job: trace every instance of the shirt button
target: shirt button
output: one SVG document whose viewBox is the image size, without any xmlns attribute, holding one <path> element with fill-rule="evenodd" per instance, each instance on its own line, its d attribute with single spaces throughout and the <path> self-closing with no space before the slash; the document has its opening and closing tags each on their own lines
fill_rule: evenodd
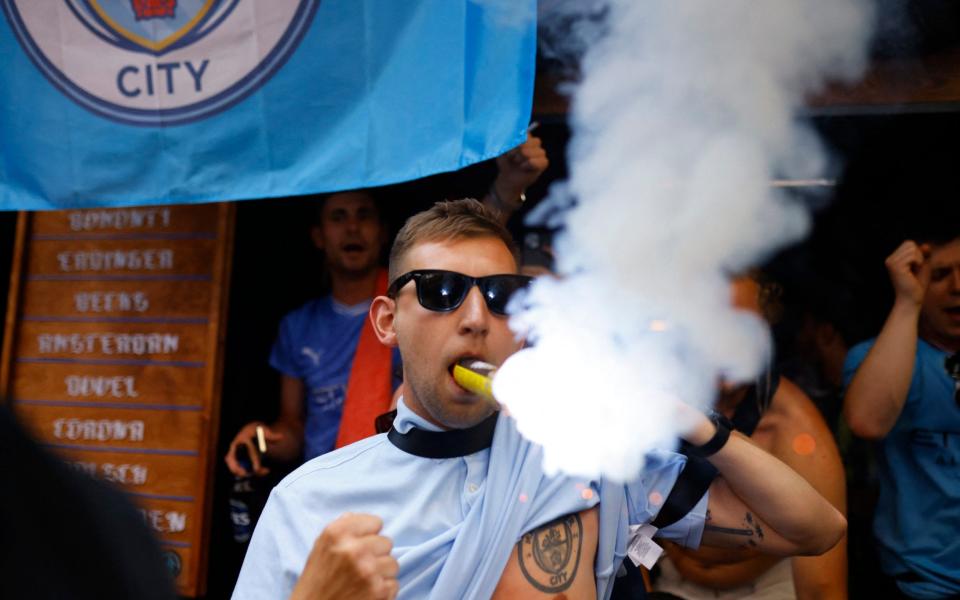
<svg viewBox="0 0 960 600">
<path fill-rule="evenodd" d="M 471 483 L 467 485 L 467 491 L 470 493 L 474 493 L 478 490 L 478 486 L 473 483 Z"/>
</svg>

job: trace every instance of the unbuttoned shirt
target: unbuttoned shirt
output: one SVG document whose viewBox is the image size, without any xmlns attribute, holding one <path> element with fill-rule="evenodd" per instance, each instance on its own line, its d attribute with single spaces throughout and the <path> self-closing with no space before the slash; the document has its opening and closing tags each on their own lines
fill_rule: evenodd
<svg viewBox="0 0 960 600">
<path fill-rule="evenodd" d="M 287 598 L 292 591 L 318 534 L 344 512 L 375 514 L 384 520 L 382 534 L 393 540 L 393 556 L 399 561 L 399 599 L 488 599 L 492 594 L 521 535 L 560 517 L 599 505 L 599 531 L 595 570 L 598 599 L 608 598 L 616 572 L 625 557 L 630 525 L 652 522 L 685 464 L 685 456 L 664 450 L 650 453 L 641 476 L 628 485 L 556 475 L 548 476 L 542 471 L 542 448 L 521 437 L 511 416 L 500 415 L 491 447 L 462 457 L 435 460 L 409 454 L 394 446 L 383 433 L 311 460 L 290 474 L 273 490 L 254 533 L 233 596 L 234 600 Z M 659 531 L 659 536 L 690 547 L 698 547 L 702 535 L 708 497 L 704 496 L 693 510 L 678 522 Z M 414 427 L 432 431 L 440 430 L 411 411 L 401 398 L 393 428 L 404 434 Z"/>
</svg>

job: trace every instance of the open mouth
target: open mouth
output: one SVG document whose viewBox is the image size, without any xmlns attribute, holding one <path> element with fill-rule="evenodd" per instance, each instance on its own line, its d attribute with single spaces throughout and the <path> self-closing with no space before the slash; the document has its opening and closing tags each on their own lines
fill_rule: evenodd
<svg viewBox="0 0 960 600">
<path fill-rule="evenodd" d="M 449 368 L 454 385 L 459 389 L 472 396 L 478 396 L 493 401 L 491 376 L 495 373 L 497 367 L 478 358 L 471 356 L 465 356 L 452 363 Z"/>
<path fill-rule="evenodd" d="M 449 364 L 447 370 L 453 378 L 454 368 L 458 365 L 467 367 L 469 363 L 479 359 L 473 357 L 465 356 L 455 360 Z"/>
<path fill-rule="evenodd" d="M 497 368 L 493 365 L 487 362 L 475 355 L 464 355 L 452 362 L 448 367 L 448 370 L 452 375 L 454 367 L 458 365 L 478 372 L 482 374 L 486 375 Z"/>
<path fill-rule="evenodd" d="M 354 243 L 349 243 L 351 244 L 346 244 L 341 247 L 342 251 L 349 253 L 355 253 L 362 252 L 366 249 L 362 244 Z"/>
<path fill-rule="evenodd" d="M 461 366 L 484 376 L 489 376 L 496 370 L 496 366 L 477 358 L 471 357 L 467 357 L 459 360 L 455 363 Z"/>
<path fill-rule="evenodd" d="M 485 374 L 496 368 L 475 355 L 464 355 L 454 361 L 448 365 L 448 372 L 456 384 L 456 379 L 454 375 L 454 367 L 459 366 Z M 457 383 L 457 387 L 463 388 Z"/>
</svg>

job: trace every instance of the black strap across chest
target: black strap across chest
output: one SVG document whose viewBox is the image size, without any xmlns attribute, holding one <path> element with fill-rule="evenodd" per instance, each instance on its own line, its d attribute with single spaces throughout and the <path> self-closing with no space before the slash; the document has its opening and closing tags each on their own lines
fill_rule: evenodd
<svg viewBox="0 0 960 600">
<path fill-rule="evenodd" d="M 688 452 L 682 443 L 680 451 L 687 455 L 687 464 L 679 476 L 659 513 L 652 523 L 656 527 L 661 528 L 671 525 L 685 516 L 701 499 L 718 473 L 715 467 L 705 459 Z M 750 437 L 755 430 L 764 412 L 768 409 L 779 386 L 780 376 L 777 370 L 770 368 L 757 379 L 749 388 L 746 395 L 737 407 L 730 421 L 731 427 Z"/>
<path fill-rule="evenodd" d="M 765 411 L 770 407 L 773 398 L 779 386 L 780 378 L 779 371 L 772 367 L 758 377 L 754 384 L 749 387 L 743 400 L 738 404 L 730 421 L 735 429 L 748 437 L 752 435 Z"/>
</svg>

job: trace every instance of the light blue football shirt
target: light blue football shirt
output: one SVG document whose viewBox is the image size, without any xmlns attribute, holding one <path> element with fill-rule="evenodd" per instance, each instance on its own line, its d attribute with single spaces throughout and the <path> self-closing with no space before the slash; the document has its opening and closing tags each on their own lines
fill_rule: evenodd
<svg viewBox="0 0 960 600">
<path fill-rule="evenodd" d="M 886 574 L 895 577 L 913 574 L 897 584 L 903 592 L 918 599 L 953 598 L 960 594 L 960 458 L 960 411 L 955 400 L 955 383 L 947 373 L 944 362 L 949 354 L 920 339 L 918 343 L 910 388 L 902 411 L 890 432 L 876 443 L 879 483 L 879 495 L 874 518 L 874 529 L 881 565 Z M 873 339 L 853 347 L 845 358 L 844 379 L 847 386 L 875 343 Z"/>
<path fill-rule="evenodd" d="M 305 388 L 304 445 L 304 461 L 333 450 L 337 438 L 351 369 L 362 330 L 368 319 L 370 299 L 351 306 L 339 303 L 329 295 L 308 302 L 287 314 L 281 322 L 278 335 L 270 355 L 270 365 L 283 374 L 302 380 Z M 393 372 L 400 363 L 400 353 L 395 349 L 392 355 Z M 401 383 L 398 378 L 392 376 L 392 390 Z"/>
<path fill-rule="evenodd" d="M 446 459 L 425 459 L 397 449 L 383 433 L 311 460 L 289 475 L 274 489 L 254 532 L 233 596 L 234 600 L 287 598 L 294 587 L 314 541 L 327 524 L 346 512 L 380 515 L 384 522 L 382 534 L 392 538 L 399 566 L 400 599 L 487 599 L 493 593 L 514 547 L 522 534 L 562 516 L 591 508 L 599 502 L 599 537 L 595 568 L 598 598 L 609 598 L 615 574 L 625 555 L 630 525 L 651 522 L 661 507 L 649 499 L 666 498 L 686 460 L 682 455 L 664 451 L 651 452 L 641 476 L 628 486 L 559 476 L 547 477 L 542 470 L 542 448 L 521 437 L 512 418 L 500 415 L 491 448 L 465 456 Z M 700 544 L 707 505 L 706 494 L 686 517 L 659 532 L 660 536 L 694 548 Z M 412 412 L 400 399 L 394 427 L 403 434 L 413 427 L 437 431 L 435 427 Z"/>
</svg>

